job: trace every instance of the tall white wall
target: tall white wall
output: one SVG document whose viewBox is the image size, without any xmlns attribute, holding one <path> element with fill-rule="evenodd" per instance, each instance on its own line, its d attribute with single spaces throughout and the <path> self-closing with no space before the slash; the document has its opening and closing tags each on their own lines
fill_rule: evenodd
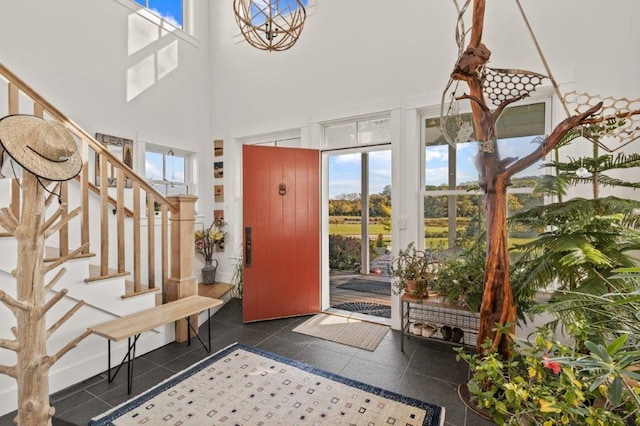
<svg viewBox="0 0 640 426">
<path fill-rule="evenodd" d="M 422 94 L 441 93 L 456 59 L 454 36 L 456 12 L 452 1 L 406 0 L 395 2 L 380 0 L 351 0 L 347 2 L 316 0 L 298 43 L 288 51 L 276 53 L 263 52 L 251 47 L 238 36 L 239 31 L 231 16 L 232 0 L 222 0 L 211 3 L 213 65 L 212 70 L 212 126 L 214 133 L 225 134 L 261 123 L 275 122 L 292 117 L 311 117 L 320 111 L 396 97 L 407 98 Z M 612 4 L 596 0 L 521 0 L 556 78 L 560 82 L 574 81 L 578 89 L 619 96 L 639 96 L 640 84 L 636 76 L 640 65 L 640 58 L 636 53 L 640 30 L 633 20 L 640 8 L 640 3 L 632 0 L 619 0 Z M 487 7 L 484 42 L 493 51 L 490 66 L 528 69 L 545 73 L 514 0 L 493 0 Z"/>
</svg>

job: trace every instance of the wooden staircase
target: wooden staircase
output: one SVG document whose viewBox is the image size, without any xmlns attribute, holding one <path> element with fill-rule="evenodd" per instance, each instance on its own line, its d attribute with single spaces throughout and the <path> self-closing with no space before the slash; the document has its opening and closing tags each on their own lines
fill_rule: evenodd
<svg viewBox="0 0 640 426">
<path fill-rule="evenodd" d="M 66 341 L 69 335 L 77 336 L 94 324 L 198 293 L 198 284 L 194 274 L 194 204 L 198 197 L 188 195 L 164 197 L 84 130 L 55 108 L 0 63 L 0 117 L 10 114 L 28 114 L 64 123 L 74 136 L 83 160 L 83 168 L 77 179 L 50 185 L 48 189 L 60 195 L 60 199 L 52 195 L 47 200 L 45 216 L 50 222 L 71 217 L 47 239 L 44 257 L 48 280 L 63 273 L 60 285 L 48 291 L 47 297 L 60 299 L 58 305 L 46 315 L 55 321 L 81 299 L 86 303 L 50 339 L 52 348 Z M 106 348 L 103 341 L 95 336 L 89 336 L 50 370 L 49 379 L 53 392 L 104 371 L 106 363 Z M 18 262 L 15 238 L 0 226 L 0 291 L 15 297 L 15 278 L 12 274 Z M 186 329 L 169 325 L 144 334 L 139 340 L 139 355 L 175 340 L 186 341 Z M 21 187 L 17 179 L 0 179 L 0 208 L 6 208 L 17 218 L 21 213 Z M 16 382 L 0 374 L 0 414 L 16 409 Z M 10 311 L 0 307 L 0 339 L 14 338 L 10 331 L 16 320 Z M 0 351 L 0 364 L 10 365 L 13 361 L 10 354 Z M 114 356 L 124 356 L 126 344 L 114 347 Z M 108 181 L 117 178 L 116 187 L 109 187 Z M 157 217 L 153 212 L 158 204 L 161 208 Z M 125 179 L 133 183 L 125 188 Z M 230 298 L 227 288 L 225 299 Z"/>
<path fill-rule="evenodd" d="M 62 121 L 71 131 L 78 143 L 83 160 L 83 170 L 76 179 L 56 185 L 52 192 L 60 191 L 63 209 L 62 218 L 77 208 L 81 211 L 79 218 L 70 221 L 77 229 L 70 232 L 70 224 L 64 226 L 56 233 L 57 248 L 48 248 L 45 258 L 50 261 L 66 259 L 74 247 L 86 246 L 83 250 L 75 256 L 95 256 L 94 266 L 86 278 L 87 282 L 127 275 L 132 277 L 123 297 L 129 297 L 161 287 L 169 278 L 170 245 L 169 236 L 169 215 L 179 215 L 177 203 L 164 197 L 94 138 L 55 108 L 4 66 L 0 64 L 0 87 L 4 82 L 6 89 L 0 88 L 0 105 L 4 103 L 7 114 L 30 114 L 50 120 Z M 17 216 L 20 209 L 20 185 L 14 178 L 8 188 L 8 201 L 10 210 Z M 116 188 L 109 188 L 108 183 L 111 178 L 117 178 Z M 146 212 L 154 212 L 154 206 L 160 206 L 159 218 Z M 132 182 L 132 188 L 124 188 L 125 179 Z M 0 228 L 0 237 L 8 235 Z M 7 95 L 4 101 L 1 97 L 3 93 Z M 95 170 L 95 164 L 99 164 L 99 170 Z M 97 176 L 94 182 L 89 176 Z M 146 257 L 141 256 L 146 250 Z M 48 203 L 53 201 L 51 196 Z"/>
</svg>

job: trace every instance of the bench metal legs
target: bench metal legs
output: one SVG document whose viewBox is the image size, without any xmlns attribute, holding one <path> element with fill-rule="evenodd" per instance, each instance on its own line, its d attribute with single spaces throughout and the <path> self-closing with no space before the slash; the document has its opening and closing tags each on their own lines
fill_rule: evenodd
<svg viewBox="0 0 640 426">
<path fill-rule="evenodd" d="M 190 321 L 190 317 L 186 317 L 185 319 L 187 322 L 188 327 L 195 335 L 203 346 L 207 353 L 211 353 L 211 330 L 210 313 L 210 309 L 207 309 L 208 337 L 208 347 L 204 342 L 199 335 L 198 331 L 193 327 Z M 187 337 L 188 335 L 188 344 L 190 347 L 191 341 L 191 334 L 188 329 Z"/>
<path fill-rule="evenodd" d="M 127 365 L 127 386 L 128 394 L 131 394 L 132 388 L 134 366 L 136 345 L 137 341 L 141 334 L 138 334 L 134 336 L 128 338 L 128 349 L 126 354 L 120 363 L 113 375 L 111 375 L 111 340 L 107 338 L 108 348 L 108 367 L 107 371 L 108 375 L 108 382 L 111 383 L 115 378 L 118 373 L 126 361 Z M 210 309 L 207 309 L 208 335 L 208 347 L 199 335 L 198 331 L 194 328 L 190 321 L 190 317 L 185 318 L 189 329 L 194 332 L 195 335 L 203 346 L 207 353 L 211 353 L 211 334 Z M 191 333 L 188 332 L 188 344 L 190 347 L 191 341 Z"/>
<path fill-rule="evenodd" d="M 127 374 L 128 378 L 127 384 L 128 394 L 131 394 L 133 378 L 133 371 L 135 358 L 135 354 L 136 344 L 140 334 L 134 336 L 133 343 L 131 337 L 128 338 L 128 349 L 127 353 L 116 370 L 112 376 L 111 373 L 111 340 L 107 339 L 108 347 L 108 382 L 111 383 L 115 378 L 118 373 L 125 362 L 127 362 Z"/>
</svg>

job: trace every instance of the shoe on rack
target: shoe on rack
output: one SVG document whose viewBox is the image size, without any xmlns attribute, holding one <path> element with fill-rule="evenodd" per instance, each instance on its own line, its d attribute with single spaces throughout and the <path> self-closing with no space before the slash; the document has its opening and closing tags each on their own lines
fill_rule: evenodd
<svg viewBox="0 0 640 426">
<path fill-rule="evenodd" d="M 456 343 L 460 343 L 463 338 L 464 334 L 463 330 L 457 327 L 452 328 L 452 332 L 451 341 Z"/>
<path fill-rule="evenodd" d="M 441 327 L 441 332 L 444 340 L 449 341 L 451 340 L 452 336 L 452 330 L 450 326 L 449 326 L 446 325 Z"/>
</svg>

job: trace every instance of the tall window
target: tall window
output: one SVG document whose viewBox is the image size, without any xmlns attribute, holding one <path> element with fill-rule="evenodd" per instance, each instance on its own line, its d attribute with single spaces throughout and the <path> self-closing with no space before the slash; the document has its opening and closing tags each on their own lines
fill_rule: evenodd
<svg viewBox="0 0 640 426">
<path fill-rule="evenodd" d="M 478 172 L 474 162 L 478 149 L 477 142 L 471 141 L 451 146 L 446 141 L 439 128 L 440 118 L 424 118 L 424 136 L 424 238 L 425 248 L 465 247 L 475 242 L 482 233 L 485 221 L 484 216 L 483 195 L 478 188 Z M 546 103 L 537 103 L 528 105 L 512 107 L 505 110 L 497 124 L 498 146 L 501 158 L 514 157 L 522 158 L 536 148 L 535 139 L 545 134 Z M 533 188 L 544 172 L 540 161 L 514 176 L 507 197 L 509 214 L 543 202 L 542 197 L 532 195 Z M 532 237 L 521 233 L 516 230 L 510 230 L 510 242 L 515 243 Z M 471 114 L 462 114 L 461 120 L 471 122 Z"/>
<path fill-rule="evenodd" d="M 152 12 L 176 27 L 183 28 L 183 0 L 134 0 L 139 4 L 148 9 Z"/>
<path fill-rule="evenodd" d="M 186 165 L 187 163 L 185 155 L 175 154 L 172 149 L 166 153 L 155 151 L 146 151 L 145 156 L 145 175 L 148 182 L 157 190 L 165 196 L 187 194 L 189 191 L 188 183 L 186 177 Z"/>
</svg>

